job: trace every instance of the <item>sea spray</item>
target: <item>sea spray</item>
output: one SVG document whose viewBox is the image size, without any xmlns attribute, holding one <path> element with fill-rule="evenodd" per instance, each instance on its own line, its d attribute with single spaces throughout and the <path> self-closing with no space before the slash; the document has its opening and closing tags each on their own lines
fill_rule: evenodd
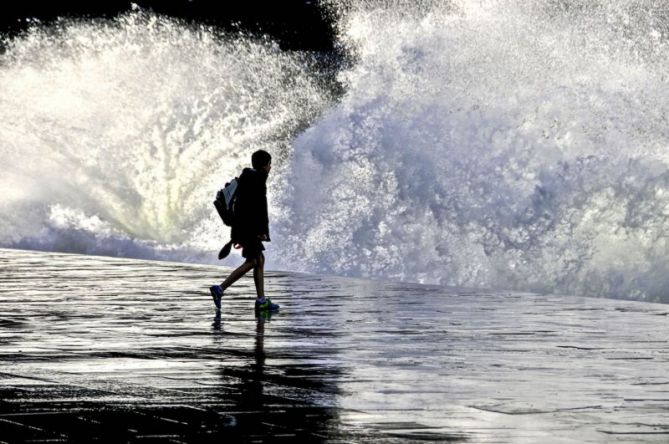
<svg viewBox="0 0 669 444">
<path fill-rule="evenodd" d="M 313 73 L 314 57 L 304 53 L 283 53 L 270 39 L 219 33 L 208 27 L 189 26 L 178 21 L 136 10 L 113 21 L 60 21 L 56 26 L 32 28 L 23 35 L 5 42 L 6 49 L 0 56 L 0 150 L 2 177 L 0 244 L 4 246 L 180 260 L 212 260 L 226 234 L 211 205 L 216 190 L 248 164 L 252 151 L 263 148 L 275 153 L 275 169 L 280 171 L 290 138 L 331 102 L 330 93 Z"/>
<path fill-rule="evenodd" d="M 345 94 L 334 102 L 330 88 L 321 84 L 306 54 L 281 53 L 272 42 L 227 35 L 135 11 L 112 22 L 64 22 L 59 28 L 37 28 L 8 42 L 0 60 L 0 217 L 0 246 L 210 262 L 227 235 L 210 204 L 214 191 L 247 164 L 251 151 L 262 147 L 276 155 L 270 188 L 272 242 L 268 247 L 268 267 L 442 284 L 559 292 L 668 301 L 667 219 L 669 215 L 669 163 L 668 15 L 666 8 L 655 1 L 454 0 L 409 2 L 327 2 L 338 16 L 339 46 L 345 56 L 337 79 Z"/>
<path fill-rule="evenodd" d="M 347 92 L 338 105 L 296 139 L 280 205 L 286 211 L 276 235 L 285 265 L 312 272 L 346 274 L 464 286 L 478 286 L 664 300 L 669 277 L 667 240 L 669 208 L 668 52 L 667 15 L 655 2 L 444 1 L 440 2 L 349 2 L 341 9 L 340 40 L 356 62 L 339 74 Z"/>
</svg>

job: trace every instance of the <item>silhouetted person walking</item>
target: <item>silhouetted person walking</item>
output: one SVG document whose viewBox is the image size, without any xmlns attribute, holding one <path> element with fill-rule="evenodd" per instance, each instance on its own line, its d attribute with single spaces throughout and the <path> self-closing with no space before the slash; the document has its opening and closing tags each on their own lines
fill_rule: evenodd
<svg viewBox="0 0 669 444">
<path fill-rule="evenodd" d="M 242 256 L 246 259 L 244 263 L 236 269 L 219 285 L 212 285 L 210 289 L 217 312 L 220 312 L 222 298 L 226 289 L 252 269 L 257 296 L 255 307 L 256 312 L 271 312 L 279 310 L 279 305 L 272 303 L 270 299 L 264 296 L 264 250 L 263 241 L 270 241 L 269 232 L 268 210 L 266 192 L 266 181 L 271 168 L 271 155 L 263 150 L 258 150 L 252 154 L 252 168 L 245 168 L 239 178 L 234 205 L 234 219 L 231 230 L 231 242 L 242 247 Z"/>
</svg>

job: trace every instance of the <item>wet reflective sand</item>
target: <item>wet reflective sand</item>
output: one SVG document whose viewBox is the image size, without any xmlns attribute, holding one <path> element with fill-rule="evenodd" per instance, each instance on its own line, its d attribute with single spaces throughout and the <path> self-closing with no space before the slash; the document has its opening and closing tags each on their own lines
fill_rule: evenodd
<svg viewBox="0 0 669 444">
<path fill-rule="evenodd" d="M 8 250 L 0 250 L 0 442 L 222 442 L 387 442 L 507 442 L 512 443 L 669 442 L 669 305 L 560 296 L 462 290 L 268 272 L 267 292 L 283 309 L 269 319 L 256 319 L 252 308 L 254 293 L 251 279 L 243 280 L 225 296 L 223 315 L 216 320 L 207 286 L 220 280 L 227 270 L 214 267 Z"/>
</svg>

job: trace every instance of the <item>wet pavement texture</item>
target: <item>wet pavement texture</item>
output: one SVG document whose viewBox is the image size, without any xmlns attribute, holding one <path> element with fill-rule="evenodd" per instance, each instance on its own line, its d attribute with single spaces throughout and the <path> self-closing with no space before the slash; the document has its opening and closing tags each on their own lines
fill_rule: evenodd
<svg viewBox="0 0 669 444">
<path fill-rule="evenodd" d="M 216 318 L 208 286 L 221 280 L 229 270 L 221 267 L 0 249 L 0 442 L 260 442 L 399 442 L 552 443 L 669 442 L 669 306 L 638 302 L 497 291 L 477 291 L 274 272 L 267 272 L 266 291 L 283 308 L 269 319 L 255 317 L 253 279 L 245 277 L 225 294 L 221 318 Z"/>
</svg>

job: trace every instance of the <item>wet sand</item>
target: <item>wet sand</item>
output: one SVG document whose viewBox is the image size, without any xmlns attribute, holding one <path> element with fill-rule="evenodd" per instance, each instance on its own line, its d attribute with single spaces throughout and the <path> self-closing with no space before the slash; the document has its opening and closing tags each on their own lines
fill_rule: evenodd
<svg viewBox="0 0 669 444">
<path fill-rule="evenodd" d="M 11 250 L 0 250 L 0 442 L 242 442 L 417 442 L 550 443 L 669 442 L 669 306 L 639 302 L 495 291 L 475 291 L 272 272 L 267 273 L 267 292 L 283 309 L 269 319 L 254 318 L 252 280 L 246 278 L 225 295 L 223 314 L 216 320 L 207 286 L 220 280 L 227 268 Z"/>
</svg>

